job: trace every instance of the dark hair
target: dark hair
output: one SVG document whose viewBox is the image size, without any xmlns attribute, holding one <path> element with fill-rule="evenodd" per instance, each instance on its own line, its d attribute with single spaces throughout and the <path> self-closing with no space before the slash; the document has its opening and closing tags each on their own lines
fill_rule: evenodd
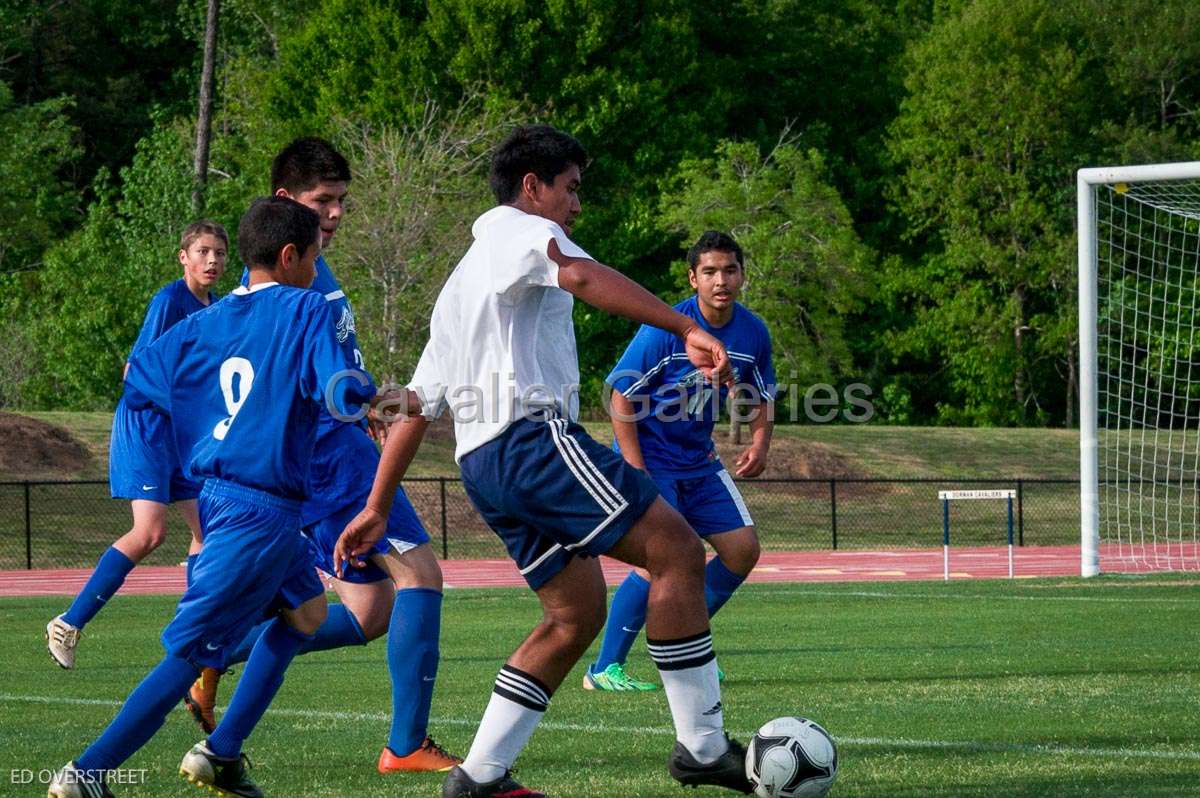
<svg viewBox="0 0 1200 798">
<path fill-rule="evenodd" d="M 229 239 L 225 228 L 219 223 L 204 218 L 188 225 L 181 235 L 179 248 L 186 251 L 201 235 L 212 235 L 222 240 L 228 249 Z"/>
<path fill-rule="evenodd" d="M 272 196 L 255 200 L 241 218 L 238 229 L 238 252 L 241 259 L 249 268 L 273 267 L 280 251 L 289 243 L 295 245 L 299 252 L 303 253 L 318 242 L 319 230 L 319 217 L 316 212 L 287 197 Z"/>
<path fill-rule="evenodd" d="M 526 174 L 533 173 L 544 183 L 551 183 L 573 163 L 582 170 L 587 164 L 588 156 L 582 145 L 573 137 L 548 125 L 524 125 L 515 129 L 494 151 L 489 176 L 489 184 L 498 202 L 502 204 L 513 202 L 520 193 L 522 180 Z"/>
<path fill-rule="evenodd" d="M 274 158 L 271 170 L 271 192 L 283 189 L 294 195 L 313 188 L 322 182 L 351 181 L 351 175 L 348 161 L 327 141 L 317 137 L 298 138 L 289 144 Z"/>
<path fill-rule="evenodd" d="M 733 254 L 739 266 L 744 269 L 745 263 L 742 249 L 730 235 L 719 231 L 709 230 L 702 233 L 694 245 L 688 250 L 687 259 L 689 270 L 695 270 L 698 264 L 701 255 L 710 251 L 719 251 Z"/>
</svg>

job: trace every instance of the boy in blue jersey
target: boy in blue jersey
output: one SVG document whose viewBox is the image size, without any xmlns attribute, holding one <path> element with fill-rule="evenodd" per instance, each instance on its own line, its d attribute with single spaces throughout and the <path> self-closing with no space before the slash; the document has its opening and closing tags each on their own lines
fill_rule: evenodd
<svg viewBox="0 0 1200 798">
<path fill-rule="evenodd" d="M 170 439 L 170 429 L 165 417 L 153 409 L 131 410 L 122 397 L 114 411 L 109 456 L 110 491 L 113 498 L 130 499 L 134 526 L 103 554 L 91 576 L 66 612 L 52 619 L 46 627 L 47 646 L 54 661 L 67 670 L 74 667 L 76 649 L 83 627 L 103 608 L 135 565 L 161 545 L 167 535 L 166 507 L 174 502 L 193 533 L 187 560 L 189 577 L 200 543 L 200 530 L 195 501 L 201 486 L 183 476 Z M 225 271 L 229 239 L 222 225 L 204 219 L 190 224 L 181 235 L 178 257 L 184 276 L 160 289 L 151 301 L 125 368 L 144 349 L 179 321 L 209 306 L 216 299 L 210 291 Z"/>
<path fill-rule="evenodd" d="M 126 400 L 132 408 L 154 407 L 169 417 L 174 441 L 188 476 L 205 483 L 197 503 L 206 540 L 194 568 L 193 579 L 161 637 L 167 655 L 130 695 L 115 719 L 93 744 L 55 776 L 48 793 L 53 798 L 112 795 L 103 779 L 151 738 L 204 666 L 224 668 L 229 652 L 265 614 L 272 618 L 255 645 L 226 715 L 208 738 L 188 751 L 179 768 L 188 780 L 225 795 L 259 798 L 263 793 L 247 778 L 241 746 L 278 690 L 288 663 L 325 618 L 327 601 L 301 528 L 301 507 L 307 495 L 306 479 L 322 405 L 329 403 L 350 414 L 376 393 L 371 379 L 348 361 L 335 336 L 327 301 L 305 288 L 312 283 L 319 246 L 319 220 L 314 212 L 289 199 L 272 197 L 256 201 L 242 218 L 238 233 L 239 253 L 252 270 L 249 283 L 210 308 L 181 322 L 133 360 L 126 381 Z"/>
<path fill-rule="evenodd" d="M 397 487 L 385 537 L 366 555 L 367 565 L 331 582 L 342 603 L 330 606 L 328 619 L 299 653 L 359 645 L 387 634 L 387 659 L 392 688 L 393 715 L 388 739 L 376 763 L 379 773 L 447 770 L 461 760 L 440 748 L 428 734 L 427 726 L 439 660 L 442 576 L 428 536 L 403 490 Z M 309 476 L 310 494 L 302 509 L 304 533 L 312 543 L 317 566 L 333 576 L 332 551 L 343 527 L 365 503 L 380 456 L 365 421 L 346 422 L 322 411 Z M 320 215 L 323 248 L 330 244 L 340 224 L 351 175 L 347 161 L 330 143 L 318 138 L 301 138 L 290 143 L 273 160 L 271 176 L 273 193 L 296 200 Z M 363 368 L 364 359 L 357 345 L 354 317 L 350 304 L 322 255 L 316 262 L 316 277 L 312 286 L 328 303 L 336 336 L 348 359 Z M 212 729 L 219 671 L 207 669 L 189 692 L 187 705 L 205 732 Z M 245 660 L 261 630 L 252 630 L 230 656 L 230 665 Z"/>
<path fill-rule="evenodd" d="M 612 388 L 612 417 L 615 447 L 630 464 L 649 473 L 664 497 L 718 554 L 706 564 L 705 599 L 710 619 L 725 603 L 755 566 L 761 551 L 753 523 L 739 491 L 717 456 L 711 436 L 719 408 L 729 392 L 722 386 L 715 390 L 701 379 L 674 337 L 658 329 L 643 325 L 606 381 Z M 724 232 L 706 231 L 688 252 L 688 278 L 696 295 L 674 306 L 725 345 L 734 371 L 739 405 L 749 406 L 752 443 L 735 460 L 735 475 L 744 478 L 759 476 L 765 468 L 772 432 L 772 407 L 775 385 L 769 332 L 762 320 L 736 301 L 745 279 L 743 252 L 735 240 Z M 645 569 L 634 569 L 614 595 L 599 656 L 582 678 L 585 689 L 612 691 L 655 690 L 658 684 L 634 679 L 623 668 L 628 654 L 645 621 L 650 586 Z"/>
<path fill-rule="evenodd" d="M 384 536 L 396 485 L 410 463 L 430 419 L 450 408 L 455 424 L 456 455 L 471 502 L 503 542 L 543 607 L 542 620 L 501 668 L 467 757 L 443 781 L 442 798 L 540 798 L 545 794 L 518 784 L 511 768 L 547 710 L 551 696 L 602 627 L 607 593 L 597 556 L 604 553 L 649 570 L 652 579 L 646 632 L 674 720 L 676 742 L 667 764 L 670 775 L 683 785 L 712 784 L 749 794 L 742 747 L 724 734 L 722 703 L 703 594 L 704 547 L 682 517 L 661 498 L 651 478 L 590 438 L 578 422 L 578 362 L 572 316 L 575 296 L 599 309 L 671 331 L 680 338 L 685 355 L 709 380 L 732 380 L 725 348 L 695 320 L 673 310 L 636 283 L 594 260 L 568 237 L 580 209 L 578 192 L 588 155 L 573 137 L 543 124 L 518 127 L 494 152 L 490 180 L 498 205 L 475 219 L 471 244 L 439 294 L 430 323 L 430 337 L 405 394 L 404 406 L 412 415 L 390 428 L 372 493 L 336 544 L 335 563 L 351 561 Z"/>
</svg>

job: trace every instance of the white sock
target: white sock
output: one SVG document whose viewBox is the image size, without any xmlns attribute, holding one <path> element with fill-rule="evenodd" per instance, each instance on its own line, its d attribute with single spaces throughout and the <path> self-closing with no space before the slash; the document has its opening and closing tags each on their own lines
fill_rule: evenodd
<svg viewBox="0 0 1200 798">
<path fill-rule="evenodd" d="M 460 767 L 477 783 L 493 782 L 510 770 L 517 757 L 526 745 L 548 707 L 551 692 L 536 677 L 505 664 L 498 675 L 492 695 L 467 756 Z"/>
<path fill-rule="evenodd" d="M 702 634 L 674 640 L 647 640 L 647 648 L 659 670 L 674 722 L 677 739 L 700 764 L 709 764 L 725 753 L 728 748 L 728 742 L 723 729 L 723 716 L 716 662 L 710 633 L 706 631 Z"/>
</svg>

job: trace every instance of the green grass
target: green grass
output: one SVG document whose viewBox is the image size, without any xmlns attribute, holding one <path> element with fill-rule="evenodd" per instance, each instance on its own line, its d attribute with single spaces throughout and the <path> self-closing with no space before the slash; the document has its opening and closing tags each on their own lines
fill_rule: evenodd
<svg viewBox="0 0 1200 798">
<path fill-rule="evenodd" d="M 1200 604 L 1193 579 L 1104 577 L 1100 579 L 957 583 L 757 585 L 745 587 L 713 624 L 721 665 L 730 674 L 723 693 L 728 727 L 742 739 L 769 717 L 801 713 L 822 722 L 840 742 L 841 770 L 834 796 L 978 796 L 1176 796 L 1193 793 L 1200 778 L 1200 715 L 1194 711 L 1200 680 L 1194 620 Z M 42 624 L 65 604 L 63 599 L 0 600 L 0 737 L 4 754 L 0 794 L 26 794 L 6 784 L 9 768 L 55 768 L 79 752 L 113 716 L 118 704 L 161 654 L 156 635 L 172 611 L 168 598 L 117 597 L 86 632 L 73 673 L 54 668 L 41 645 Z M 384 645 L 312 654 L 296 661 L 272 709 L 248 744 L 255 776 L 269 795 L 340 796 L 437 796 L 438 776 L 379 777 L 372 766 L 386 734 L 389 707 Z M 671 744 L 670 717 L 662 694 L 595 694 L 580 690 L 581 664 L 558 691 L 543 724 L 518 763 L 520 778 L 557 796 L 684 796 L 666 775 L 664 763 Z M 452 751 L 466 751 L 499 665 L 537 618 L 536 599 L 524 590 L 461 590 L 447 595 L 432 733 Z M 127 766 L 147 769 L 147 784 L 119 789 L 120 797 L 191 795 L 174 771 L 183 753 L 199 736 L 185 715 L 174 712 L 163 729 Z M 635 676 L 654 675 L 640 644 L 628 664 Z M 695 798 L 729 793 L 699 790 Z"/>
</svg>

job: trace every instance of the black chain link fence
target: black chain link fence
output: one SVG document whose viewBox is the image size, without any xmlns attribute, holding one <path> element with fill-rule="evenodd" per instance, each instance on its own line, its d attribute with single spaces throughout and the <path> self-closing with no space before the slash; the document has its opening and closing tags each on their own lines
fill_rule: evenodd
<svg viewBox="0 0 1200 798">
<path fill-rule="evenodd" d="M 1070 545 L 1079 543 L 1079 481 L 1036 479 L 762 479 L 737 481 L 766 551 L 924 548 L 942 545 L 942 506 L 936 497 L 939 490 L 972 489 L 1015 489 L 1014 539 L 1018 545 Z M 110 499 L 107 481 L 60 481 L 56 482 L 0 482 L 0 569 L 92 567 L 106 548 L 131 526 L 129 502 Z M 432 546 L 445 559 L 505 558 L 505 548 L 473 509 L 460 481 L 455 478 L 413 478 L 403 485 L 432 539 Z M 1007 534 L 1007 505 L 1003 500 L 951 502 L 952 545 L 961 546 L 1004 545 Z M 172 565 L 184 561 L 190 532 L 178 513 L 170 511 L 168 541 L 143 562 L 154 565 Z"/>
<path fill-rule="evenodd" d="M 877 548 L 928 548 L 942 545 L 942 504 L 937 499 L 937 491 L 1003 488 L 1016 491 L 1013 541 L 1022 546 L 1074 545 L 1079 543 L 1079 480 L 999 479 L 762 479 L 737 481 L 766 551 L 873 550 Z M 0 569 L 90 568 L 112 542 L 131 527 L 129 502 L 109 498 L 108 481 L 0 482 Z M 504 547 L 475 511 L 457 478 L 429 478 L 404 480 L 404 488 L 430 534 L 434 549 L 445 559 L 505 558 Z M 1001 499 L 950 504 L 950 530 L 954 546 L 998 546 L 1007 541 L 1008 507 Z M 178 512 L 170 511 L 168 541 L 143 561 L 151 565 L 175 565 L 187 557 L 188 529 Z"/>
</svg>

